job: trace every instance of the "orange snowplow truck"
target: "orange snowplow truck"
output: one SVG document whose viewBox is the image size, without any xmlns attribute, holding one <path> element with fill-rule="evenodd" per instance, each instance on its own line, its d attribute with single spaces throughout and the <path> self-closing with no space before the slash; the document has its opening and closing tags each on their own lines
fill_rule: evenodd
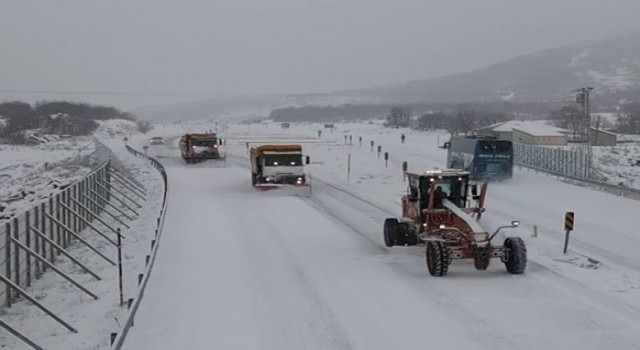
<svg viewBox="0 0 640 350">
<path fill-rule="evenodd" d="M 222 143 L 222 140 L 217 138 L 216 133 L 200 133 L 196 134 L 186 134 L 181 137 L 179 144 L 182 158 L 188 163 L 195 163 L 202 160 L 209 159 L 221 159 L 221 155 L 219 147 Z"/>
<path fill-rule="evenodd" d="M 284 185 L 303 186 L 307 186 L 307 180 L 304 171 L 304 164 L 309 164 L 310 160 L 308 156 L 303 156 L 301 145 L 263 145 L 258 147 L 254 147 L 250 149 L 250 155 L 252 167 L 252 185 L 255 187 L 272 188 Z"/>
</svg>

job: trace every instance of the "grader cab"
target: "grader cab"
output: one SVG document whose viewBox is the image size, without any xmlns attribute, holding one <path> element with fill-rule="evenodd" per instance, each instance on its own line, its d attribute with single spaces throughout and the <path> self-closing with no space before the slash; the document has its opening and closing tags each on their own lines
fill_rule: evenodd
<svg viewBox="0 0 640 350">
<path fill-rule="evenodd" d="M 490 234 L 480 226 L 478 222 L 485 210 L 484 205 L 487 189 L 487 182 L 482 184 L 479 191 L 477 185 L 469 183 L 469 173 L 464 171 L 450 170 L 432 170 L 421 173 L 407 173 L 409 183 L 406 195 L 402 197 L 402 219 L 388 218 L 384 224 L 384 238 L 386 246 L 412 246 L 425 243 L 427 266 L 430 274 L 436 276 L 445 276 L 452 259 L 473 259 L 475 268 L 486 271 L 492 258 L 500 258 L 510 273 L 522 274 L 527 266 L 526 248 L 523 240 L 518 237 L 507 237 L 502 245 L 494 245 L 493 240 L 501 229 L 517 227 L 519 223 L 513 220 L 509 225 L 499 227 L 496 231 Z"/>
</svg>

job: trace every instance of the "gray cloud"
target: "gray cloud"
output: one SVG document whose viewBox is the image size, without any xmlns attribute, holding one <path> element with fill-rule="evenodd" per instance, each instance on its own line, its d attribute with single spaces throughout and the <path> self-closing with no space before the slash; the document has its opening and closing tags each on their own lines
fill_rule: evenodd
<svg viewBox="0 0 640 350">
<path fill-rule="evenodd" d="M 219 0 L 215 1 L 195 0 L 122 0 L 100 1 L 74 0 L 39 1 L 31 0 L 3 0 L 0 7 L 0 89 L 137 92 L 209 92 L 216 93 L 253 92 L 268 93 L 321 92 L 354 88 L 433 77 L 466 71 L 517 55 L 574 42 L 640 30 L 640 4 L 635 0 L 484 0 L 361 0 Z M 81 96 L 80 99 L 110 101 L 127 106 L 176 100 L 185 98 Z M 0 99 L 23 98 L 32 99 L 40 96 L 0 93 Z"/>
</svg>

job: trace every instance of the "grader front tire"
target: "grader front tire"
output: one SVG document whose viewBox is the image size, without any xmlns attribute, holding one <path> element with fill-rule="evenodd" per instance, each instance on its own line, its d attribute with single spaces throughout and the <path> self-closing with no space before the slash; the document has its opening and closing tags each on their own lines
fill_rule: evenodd
<svg viewBox="0 0 640 350">
<path fill-rule="evenodd" d="M 450 261 L 449 254 L 447 249 L 442 242 L 436 241 L 428 241 L 426 248 L 426 261 L 429 272 L 432 276 L 441 277 L 447 274 Z"/>
<path fill-rule="evenodd" d="M 504 244 L 504 248 L 507 249 L 507 260 L 505 261 L 505 265 L 508 272 L 512 274 L 523 274 L 526 268 L 527 262 L 527 255 L 526 246 L 522 238 L 518 237 L 510 237 L 505 240 Z"/>
</svg>

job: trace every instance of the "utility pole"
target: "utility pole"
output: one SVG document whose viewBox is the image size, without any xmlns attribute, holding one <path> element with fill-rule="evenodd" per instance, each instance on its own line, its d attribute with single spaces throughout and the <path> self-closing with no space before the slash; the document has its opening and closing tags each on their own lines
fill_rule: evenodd
<svg viewBox="0 0 640 350">
<path fill-rule="evenodd" d="M 590 106 L 590 92 L 594 89 L 591 87 L 584 88 L 580 88 L 573 91 L 577 93 L 576 98 L 576 102 L 581 105 L 584 113 L 583 117 L 583 121 L 581 124 L 580 136 L 585 138 L 586 144 L 590 152 L 592 143 L 591 136 L 591 129 Z"/>
<path fill-rule="evenodd" d="M 580 129 L 581 138 L 582 137 L 586 138 L 585 142 L 583 145 L 586 150 L 587 160 L 587 164 L 585 164 L 585 170 L 584 174 L 585 178 L 590 178 L 591 174 L 592 166 L 592 149 L 591 128 L 590 105 L 590 92 L 594 89 L 591 87 L 584 87 L 573 91 L 577 93 L 576 98 L 576 102 L 582 105 L 583 110 L 584 114 Z M 597 136 L 597 130 L 596 133 Z"/>
</svg>

